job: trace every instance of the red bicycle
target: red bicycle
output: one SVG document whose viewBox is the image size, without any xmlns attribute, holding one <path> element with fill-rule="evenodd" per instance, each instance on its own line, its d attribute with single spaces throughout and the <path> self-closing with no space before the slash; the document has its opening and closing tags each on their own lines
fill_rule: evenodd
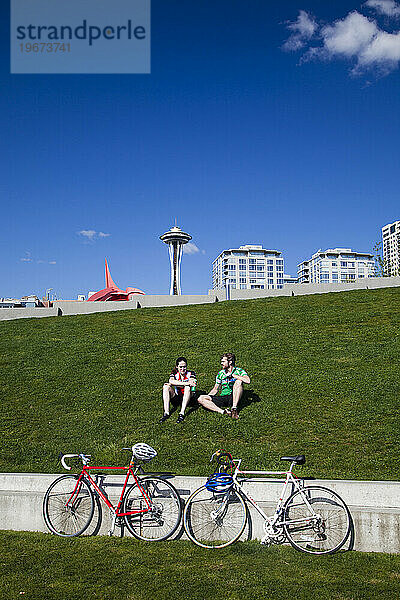
<svg viewBox="0 0 400 600">
<path fill-rule="evenodd" d="M 171 537 L 180 525 L 182 513 L 182 505 L 180 497 L 176 489 L 169 481 L 153 475 L 145 476 L 141 463 L 150 460 L 156 456 L 157 452 L 146 444 L 137 444 L 130 448 L 122 448 L 132 452 L 132 459 L 127 467 L 107 467 L 89 466 L 91 455 L 79 454 L 69 454 L 61 455 L 61 462 L 68 471 L 72 468 L 65 463 L 66 458 L 79 458 L 84 466 L 78 475 L 64 475 L 55 480 L 47 490 L 43 503 L 43 512 L 45 523 L 51 532 L 62 537 L 75 537 L 85 532 L 91 523 L 94 513 L 96 503 L 100 497 L 110 510 L 111 516 L 111 528 L 108 535 L 113 534 L 116 525 L 120 526 L 124 524 L 134 537 L 146 541 L 161 541 Z M 100 471 L 125 471 L 126 476 L 117 505 L 113 505 L 98 484 L 97 476 L 92 476 L 90 472 L 95 470 Z M 128 485 L 129 478 L 133 478 L 133 483 Z"/>
</svg>

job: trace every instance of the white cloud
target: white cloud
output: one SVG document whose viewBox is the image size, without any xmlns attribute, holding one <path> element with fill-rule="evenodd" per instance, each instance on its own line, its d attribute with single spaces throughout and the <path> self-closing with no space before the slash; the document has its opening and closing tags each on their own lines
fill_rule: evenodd
<svg viewBox="0 0 400 600">
<path fill-rule="evenodd" d="M 48 260 L 39 259 L 34 259 L 31 254 L 30 252 L 26 251 L 25 254 L 26 256 L 20 258 L 20 261 L 23 262 L 29 263 L 33 263 L 34 261 L 35 260 L 36 264 L 52 264 L 50 265 L 57 264 L 55 260 L 48 261 Z"/>
<path fill-rule="evenodd" d="M 364 50 L 359 57 L 359 63 L 362 65 L 369 65 L 375 63 L 398 63 L 400 60 L 400 32 L 393 34 L 381 31 L 377 35 L 373 41 Z"/>
<path fill-rule="evenodd" d="M 27 251 L 25 252 L 25 256 L 20 258 L 20 261 L 23 262 L 33 262 L 33 261 L 32 257 L 31 252 Z"/>
<path fill-rule="evenodd" d="M 318 27 L 318 25 L 311 15 L 309 15 L 305 10 L 300 10 L 297 20 L 293 22 L 288 22 L 287 27 L 292 33 L 283 45 L 283 49 L 290 51 L 295 51 L 304 47 L 308 41 L 312 38 Z"/>
<path fill-rule="evenodd" d="M 375 9 L 377 13 L 383 15 L 396 18 L 400 17 L 400 4 L 399 4 L 393 0 L 368 0 L 364 4 L 369 8 Z"/>
<path fill-rule="evenodd" d="M 321 27 L 318 33 L 318 37 L 314 36 L 318 41 L 318 45 L 310 46 L 311 37 L 307 40 L 301 38 L 305 43 L 296 46 L 295 40 L 290 36 L 284 46 L 289 50 L 299 50 L 307 44 L 308 48 L 302 57 L 301 62 L 312 59 L 346 59 L 352 62 L 351 73 L 360 74 L 367 70 L 374 69 L 381 74 L 386 74 L 400 65 L 400 31 L 390 32 L 381 29 L 374 19 L 369 18 L 357 11 L 352 11 L 343 18 Z M 378 10 L 388 16 L 400 16 L 400 5 L 391 0 L 368 0 L 367 6 Z M 295 24 L 290 24 L 292 29 Z"/>
<path fill-rule="evenodd" d="M 94 230 L 82 230 L 76 233 L 79 235 L 86 238 L 91 241 L 94 240 L 95 237 L 97 232 Z"/>
<path fill-rule="evenodd" d="M 201 251 L 200 250 L 193 242 L 189 242 L 183 246 L 183 253 L 185 254 L 189 254 L 189 255 L 198 253 Z"/>
<path fill-rule="evenodd" d="M 101 238 L 109 237 L 111 234 L 109 233 L 105 233 L 101 231 L 99 232 L 89 229 L 91 230 L 82 230 L 76 233 L 80 236 L 93 243 L 96 239 Z"/>
<path fill-rule="evenodd" d="M 378 29 L 375 22 L 371 21 L 366 17 L 355 11 L 350 13 L 344 18 L 322 28 L 321 33 L 324 45 L 323 49 L 332 57 L 336 55 L 341 55 L 345 57 L 352 57 L 356 56 L 365 49 L 377 33 Z"/>
</svg>

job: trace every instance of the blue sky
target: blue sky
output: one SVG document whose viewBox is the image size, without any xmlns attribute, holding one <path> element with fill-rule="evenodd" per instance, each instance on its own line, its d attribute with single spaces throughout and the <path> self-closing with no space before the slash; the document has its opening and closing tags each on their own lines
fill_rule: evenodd
<svg viewBox="0 0 400 600">
<path fill-rule="evenodd" d="M 192 235 L 198 251 L 184 256 L 182 266 L 182 293 L 205 293 L 211 285 L 211 261 L 224 249 L 253 242 L 283 252 L 286 273 L 296 274 L 296 265 L 320 248 L 342 246 L 371 252 L 384 224 L 400 218 L 399 202 L 400 50 L 396 34 L 400 29 L 400 5 L 390 0 L 369 0 L 369 5 L 353 2 L 234 0 L 209 1 L 152 0 L 152 71 L 150 75 L 11 75 L 9 61 L 9 13 L 5 2 L 1 7 L 0 100 L 0 191 L 1 197 L 0 296 L 42 295 L 51 286 L 60 298 L 76 298 L 77 294 L 104 287 L 104 260 L 107 256 L 114 281 L 121 287 L 136 286 L 148 293 L 169 293 L 168 251 L 158 237 L 175 223 Z"/>
</svg>

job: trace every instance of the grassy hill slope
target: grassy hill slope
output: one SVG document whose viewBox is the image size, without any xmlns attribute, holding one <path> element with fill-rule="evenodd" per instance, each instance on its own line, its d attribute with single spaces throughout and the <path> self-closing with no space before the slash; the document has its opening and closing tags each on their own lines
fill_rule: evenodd
<svg viewBox="0 0 400 600">
<path fill-rule="evenodd" d="M 0 322 L 0 424 L 3 449 L 0 454 L 0 471 L 55 472 L 61 470 L 57 462 L 58 453 L 82 451 L 93 454 L 97 464 L 110 462 L 123 463 L 126 456 L 119 448 L 140 441 L 146 441 L 159 451 L 159 456 L 152 464 L 152 468 L 171 470 L 182 474 L 203 475 L 209 472 L 208 458 L 215 449 L 223 447 L 244 460 L 244 468 L 279 468 L 279 457 L 285 453 L 306 453 L 307 463 L 298 473 L 324 478 L 399 479 L 400 461 L 399 400 L 400 396 L 400 289 L 395 288 L 286 298 L 263 299 L 176 308 L 150 309 L 68 317 Z M 157 423 L 162 413 L 161 389 L 177 356 L 184 355 L 198 374 L 198 389 L 208 392 L 213 385 L 223 351 L 235 351 L 238 365 L 245 368 L 252 378 L 238 422 L 200 409 L 188 414 L 183 424 L 176 426 L 174 414 L 163 426 Z"/>
</svg>

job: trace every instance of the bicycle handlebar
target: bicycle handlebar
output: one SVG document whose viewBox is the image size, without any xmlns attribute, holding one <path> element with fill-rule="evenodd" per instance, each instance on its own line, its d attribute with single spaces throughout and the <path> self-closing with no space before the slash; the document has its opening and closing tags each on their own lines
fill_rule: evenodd
<svg viewBox="0 0 400 600">
<path fill-rule="evenodd" d="M 67 465 L 65 461 L 65 458 L 70 458 L 79 457 L 85 465 L 89 463 L 90 461 L 91 456 L 80 453 L 81 454 L 64 454 L 60 453 L 60 458 L 62 466 L 67 470 L 71 470 L 72 467 Z"/>
<path fill-rule="evenodd" d="M 211 457 L 210 462 L 212 462 L 214 458 L 217 458 L 218 463 L 220 464 L 222 463 L 224 458 L 227 458 L 230 463 L 234 462 L 233 461 L 233 458 L 231 454 L 221 449 L 213 453 Z"/>
<path fill-rule="evenodd" d="M 65 458 L 71 458 L 79 456 L 78 454 L 64 454 L 66 455 L 61 455 L 61 463 L 63 467 L 67 470 L 71 470 L 71 466 L 68 466 L 65 461 Z"/>
</svg>

